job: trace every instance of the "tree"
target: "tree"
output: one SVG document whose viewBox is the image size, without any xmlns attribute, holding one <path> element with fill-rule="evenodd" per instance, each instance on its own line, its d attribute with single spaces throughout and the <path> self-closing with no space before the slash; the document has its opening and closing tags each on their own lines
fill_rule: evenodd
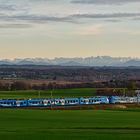
<svg viewBox="0 0 140 140">
<path fill-rule="evenodd" d="M 30 90 L 31 88 L 31 87 L 30 83 L 19 81 L 17 81 L 11 84 L 11 90 Z"/>
</svg>

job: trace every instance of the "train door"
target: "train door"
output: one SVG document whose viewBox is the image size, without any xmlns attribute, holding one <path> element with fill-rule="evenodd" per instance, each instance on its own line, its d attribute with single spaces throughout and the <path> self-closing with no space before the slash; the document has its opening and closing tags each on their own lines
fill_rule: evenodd
<svg viewBox="0 0 140 140">
<path fill-rule="evenodd" d="M 49 105 L 48 104 L 48 100 L 43 100 L 44 107 L 45 106 Z"/>
<path fill-rule="evenodd" d="M 20 107 L 21 103 L 20 101 L 16 101 L 16 106 L 19 107 Z"/>
</svg>

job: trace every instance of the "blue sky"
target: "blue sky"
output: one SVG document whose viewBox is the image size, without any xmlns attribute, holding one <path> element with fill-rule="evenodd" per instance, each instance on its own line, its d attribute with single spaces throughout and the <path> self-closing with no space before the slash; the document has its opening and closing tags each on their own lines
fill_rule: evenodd
<svg viewBox="0 0 140 140">
<path fill-rule="evenodd" d="M 140 47 L 140 0 L 0 0 L 0 58 L 4 59 L 9 58 L 11 59 L 16 58 L 45 57 L 49 58 L 60 57 L 82 57 L 103 55 L 107 55 L 117 57 L 124 56 L 139 57 Z"/>
</svg>

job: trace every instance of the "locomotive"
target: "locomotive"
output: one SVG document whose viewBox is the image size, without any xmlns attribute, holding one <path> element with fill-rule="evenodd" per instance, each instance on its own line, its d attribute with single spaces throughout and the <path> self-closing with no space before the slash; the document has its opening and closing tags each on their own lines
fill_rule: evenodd
<svg viewBox="0 0 140 140">
<path fill-rule="evenodd" d="M 122 103 L 120 104 L 131 103 L 139 103 L 140 101 L 140 97 L 134 96 L 136 97 L 129 97 L 113 96 L 107 97 L 109 96 L 95 96 L 97 97 L 92 97 L 84 98 L 86 97 L 76 98 L 58 98 L 50 99 L 46 98 L 42 99 L 20 99 L 22 100 L 16 99 L 1 99 L 0 102 L 0 106 L 1 108 L 5 108 L 12 107 L 10 108 L 19 107 L 43 107 L 60 106 L 70 106 L 83 105 L 87 105 L 104 104 L 117 104 Z"/>
</svg>

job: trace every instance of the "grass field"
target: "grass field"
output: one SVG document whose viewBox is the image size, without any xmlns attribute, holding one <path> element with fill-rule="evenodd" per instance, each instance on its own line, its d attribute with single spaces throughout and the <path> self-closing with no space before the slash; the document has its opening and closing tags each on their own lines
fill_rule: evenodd
<svg viewBox="0 0 140 140">
<path fill-rule="evenodd" d="M 105 111 L 99 110 L 101 111 L 86 110 L 76 111 L 72 110 L 58 111 L 36 110 L 31 110 L 8 109 L 4 110 L 0 110 L 0 139 L 9 140 L 65 140 L 140 140 L 140 110 L 134 111 L 133 110 L 129 111 Z"/>
<path fill-rule="evenodd" d="M 52 90 L 41 91 L 32 91 L 34 90 L 28 91 L 0 91 L 0 99 L 4 99 L 8 98 L 12 99 L 27 98 L 27 99 L 30 98 L 50 98 L 51 96 L 51 92 L 52 91 L 52 96 L 52 97 L 56 98 L 59 97 L 77 97 L 90 96 L 94 96 L 96 92 L 95 89 L 91 88 L 77 88 L 75 89 L 63 89 L 53 90 L 53 92 Z"/>
</svg>

